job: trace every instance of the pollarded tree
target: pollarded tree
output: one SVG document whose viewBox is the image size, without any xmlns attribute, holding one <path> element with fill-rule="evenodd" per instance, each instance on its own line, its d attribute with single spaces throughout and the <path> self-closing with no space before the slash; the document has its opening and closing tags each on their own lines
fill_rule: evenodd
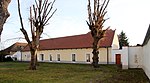
<svg viewBox="0 0 150 83">
<path fill-rule="evenodd" d="M 91 34 L 93 38 L 93 48 L 92 46 L 93 50 L 92 52 L 93 54 L 93 59 L 92 57 L 93 61 L 92 64 L 94 68 L 97 68 L 98 66 L 99 59 L 98 55 L 99 53 L 98 49 L 99 51 L 99 46 L 98 44 L 99 40 L 103 38 L 105 33 L 108 28 L 107 29 L 103 29 L 104 25 L 104 24 L 107 19 L 104 18 L 107 12 L 106 9 L 108 5 L 109 1 L 110 0 L 94 0 L 94 7 L 93 7 L 94 9 L 92 13 L 91 4 L 91 2 L 92 1 L 88 0 L 88 19 L 87 23 L 89 27 L 90 31 L 91 29 Z"/>
<path fill-rule="evenodd" d="M 10 15 L 7 9 L 9 4 L 11 1 L 12 0 L 0 0 L 0 36 L 1 38 L 2 29 L 3 31 L 3 26 L 7 19 Z"/>
<path fill-rule="evenodd" d="M 121 48 L 122 50 L 122 46 L 129 46 L 129 44 L 128 39 L 126 35 L 122 30 L 121 32 L 118 37 L 119 37 L 120 50 Z"/>
<path fill-rule="evenodd" d="M 53 6 L 55 2 L 55 0 L 53 2 L 49 2 L 49 0 L 35 0 L 36 5 L 34 5 L 31 7 L 30 8 L 30 25 L 32 37 L 32 41 L 30 40 L 28 35 L 27 32 L 24 27 L 22 18 L 20 8 L 20 3 L 19 1 L 21 0 L 18 0 L 18 9 L 20 20 L 21 25 L 21 29 L 20 29 L 22 32 L 25 38 L 28 43 L 28 45 L 30 49 L 31 56 L 31 60 L 29 69 L 32 70 L 36 70 L 37 60 L 37 52 L 39 48 L 40 38 L 40 37 L 43 32 L 44 26 L 45 26 L 49 23 L 48 22 L 52 17 L 56 11 L 57 10 L 56 8 L 53 12 Z M 32 14 L 33 11 L 33 16 Z"/>
</svg>

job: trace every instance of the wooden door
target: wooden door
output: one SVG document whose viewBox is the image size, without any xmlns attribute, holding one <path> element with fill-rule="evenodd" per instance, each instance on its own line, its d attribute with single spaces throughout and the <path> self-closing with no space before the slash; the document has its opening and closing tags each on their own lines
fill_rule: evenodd
<svg viewBox="0 0 150 83">
<path fill-rule="evenodd" d="M 121 64 L 121 54 L 116 54 L 116 64 Z"/>
</svg>

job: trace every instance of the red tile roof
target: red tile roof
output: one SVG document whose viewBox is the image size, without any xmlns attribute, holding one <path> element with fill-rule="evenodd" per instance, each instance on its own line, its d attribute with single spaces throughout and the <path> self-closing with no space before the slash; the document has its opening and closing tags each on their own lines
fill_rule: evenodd
<svg viewBox="0 0 150 83">
<path fill-rule="evenodd" d="M 91 48 L 92 46 L 93 39 L 90 32 L 89 33 L 80 35 L 70 36 L 64 37 L 54 38 L 42 40 L 40 40 L 40 50 L 47 50 L 62 49 L 69 49 L 84 48 Z M 112 29 L 108 30 L 107 30 L 104 38 L 101 39 L 99 43 L 100 47 L 110 47 L 112 44 L 113 39 L 115 31 L 116 30 L 110 30 Z M 29 48 L 25 48 L 26 51 L 30 49 Z"/>
<path fill-rule="evenodd" d="M 28 44 L 26 43 L 17 42 L 7 48 L 1 51 L 2 52 L 9 52 L 7 53 L 12 52 L 16 52 L 21 50 Z"/>
</svg>

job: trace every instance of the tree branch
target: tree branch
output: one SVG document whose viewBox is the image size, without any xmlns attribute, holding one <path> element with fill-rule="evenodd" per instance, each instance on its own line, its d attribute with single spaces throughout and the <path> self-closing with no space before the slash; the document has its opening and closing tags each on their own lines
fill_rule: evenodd
<svg viewBox="0 0 150 83">
<path fill-rule="evenodd" d="M 49 11 L 47 12 L 48 8 L 49 8 L 49 6 L 51 4 L 51 2 L 48 4 L 48 6 L 47 6 L 46 10 L 43 11 L 45 12 L 45 16 L 43 15 L 43 22 L 45 22 L 48 15 L 50 14 L 51 11 L 55 2 L 55 0 L 52 2 L 52 5 L 50 7 Z M 54 12 L 56 12 L 55 10 Z M 45 11 L 46 11 L 46 12 Z"/>
<path fill-rule="evenodd" d="M 50 3 L 46 6 L 48 7 L 45 7 L 44 11 L 43 9 L 42 21 L 43 23 L 44 21 L 47 16 L 47 11 L 51 3 Z M 50 10 L 49 10 L 50 12 L 52 11 Z"/>
<path fill-rule="evenodd" d="M 49 20 L 54 14 L 57 10 L 56 8 L 55 10 L 50 16 L 47 20 L 46 19 L 43 25 L 45 26 Z"/>
<path fill-rule="evenodd" d="M 102 12 L 102 15 L 105 11 L 105 10 L 107 7 L 110 0 L 108 0 Z"/>
<path fill-rule="evenodd" d="M 20 8 L 20 1 L 18 0 L 18 10 L 20 19 L 21 27 L 23 28 L 20 29 L 24 35 L 26 40 L 28 43 L 29 44 L 31 44 L 31 42 L 25 29 L 24 28 L 22 18 Z"/>
<path fill-rule="evenodd" d="M 45 5 L 44 5 L 47 1 L 48 0 L 44 0 L 44 3 L 42 5 L 41 11 L 43 11 Z"/>
<path fill-rule="evenodd" d="M 88 12 L 89 24 L 92 25 L 93 24 L 92 15 L 91 16 L 92 12 L 91 11 L 90 0 L 88 0 L 89 4 L 88 5 Z"/>
</svg>

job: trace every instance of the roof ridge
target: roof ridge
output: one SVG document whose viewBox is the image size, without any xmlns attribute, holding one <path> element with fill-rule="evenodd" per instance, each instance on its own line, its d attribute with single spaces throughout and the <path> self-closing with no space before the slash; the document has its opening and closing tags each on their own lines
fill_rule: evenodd
<svg viewBox="0 0 150 83">
<path fill-rule="evenodd" d="M 79 36 L 83 36 L 89 34 L 91 32 L 89 32 L 85 34 L 73 35 L 70 36 L 58 37 L 55 38 L 43 39 L 39 41 L 51 40 L 64 38 L 74 37 Z"/>
<path fill-rule="evenodd" d="M 49 40 L 58 39 L 71 37 L 82 36 L 90 34 L 91 31 L 88 32 L 83 34 L 73 35 L 69 36 L 59 37 L 53 38 L 45 39 L 39 40 L 42 41 Z M 114 32 L 117 30 L 115 29 L 116 30 L 108 29 L 109 32 L 110 30 Z"/>
</svg>

